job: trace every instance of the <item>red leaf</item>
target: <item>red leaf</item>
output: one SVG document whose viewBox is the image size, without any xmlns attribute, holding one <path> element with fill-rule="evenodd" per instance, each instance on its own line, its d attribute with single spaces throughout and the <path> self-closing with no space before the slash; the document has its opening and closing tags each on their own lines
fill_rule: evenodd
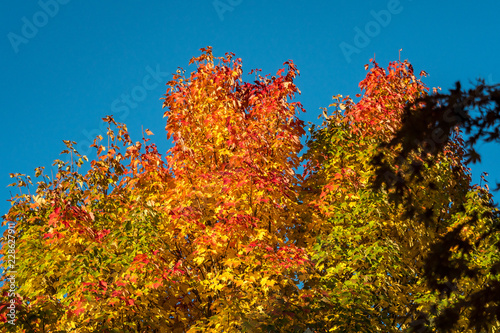
<svg viewBox="0 0 500 333">
<path fill-rule="evenodd" d="M 99 282 L 99 286 L 106 291 L 107 289 L 107 282 L 100 280 Z"/>
</svg>

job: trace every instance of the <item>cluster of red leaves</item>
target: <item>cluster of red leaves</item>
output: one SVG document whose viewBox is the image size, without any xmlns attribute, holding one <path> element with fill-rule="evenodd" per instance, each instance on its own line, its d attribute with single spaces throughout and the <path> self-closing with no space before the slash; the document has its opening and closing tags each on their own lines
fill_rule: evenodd
<svg viewBox="0 0 500 333">
<path fill-rule="evenodd" d="M 363 98 L 353 107 L 346 110 L 346 116 L 345 121 L 350 123 L 355 133 L 360 132 L 365 135 L 376 137 L 390 137 L 400 128 L 404 107 L 409 104 L 413 103 L 416 99 L 424 94 L 429 90 L 414 74 L 412 65 L 408 62 L 395 61 L 390 63 L 387 69 L 382 68 L 372 59 L 369 61 L 374 65 L 369 70 L 365 79 L 360 82 L 359 86 L 364 93 L 355 96 Z M 424 72 L 420 72 L 421 77 L 427 74 Z M 365 69 L 370 67 L 366 64 Z"/>
</svg>

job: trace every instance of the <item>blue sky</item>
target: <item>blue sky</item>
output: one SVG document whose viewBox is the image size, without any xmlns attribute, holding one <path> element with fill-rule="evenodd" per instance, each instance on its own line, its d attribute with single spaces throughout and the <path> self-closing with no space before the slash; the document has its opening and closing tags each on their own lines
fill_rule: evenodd
<svg viewBox="0 0 500 333">
<path fill-rule="evenodd" d="M 199 48 L 211 45 L 216 56 L 223 56 L 225 52 L 233 52 L 243 60 L 244 72 L 260 67 L 264 74 L 276 72 L 287 59 L 292 59 L 302 73 L 296 82 L 302 94 L 298 99 L 308 111 L 300 116 L 306 121 L 318 122 L 319 108 L 329 105 L 334 94 L 353 95 L 359 92 L 358 84 L 365 76 L 364 66 L 375 53 L 377 62 L 385 68 L 390 61 L 398 60 L 399 49 L 403 49 L 401 58 L 410 60 L 418 74 L 423 69 L 430 75 L 424 82 L 430 87 L 439 86 L 447 90 L 458 80 L 466 83 L 481 76 L 491 83 L 500 82 L 498 59 L 500 52 L 500 3 L 492 0 L 475 4 L 469 1 L 327 1 L 310 2 L 294 0 L 268 0 L 140 1 L 134 0 L 110 1 L 42 0 L 6 2 L 0 3 L 1 105 L 0 157 L 0 215 L 6 213 L 10 205 L 7 201 L 16 189 L 5 186 L 12 181 L 7 174 L 16 172 L 34 175 L 34 167 L 51 165 L 65 147 L 62 140 L 78 141 L 81 153 L 88 152 L 89 138 L 105 133 L 100 126 L 103 117 L 112 113 L 117 120 L 126 123 L 135 141 L 141 138 L 141 126 L 151 129 L 156 135 L 152 138 L 163 152 L 169 148 L 165 132 L 161 98 L 166 90 L 165 84 L 178 67 L 186 68 L 190 58 L 200 54 Z M 498 147 L 492 144 L 482 147 L 483 163 L 473 167 L 476 182 L 482 170 L 489 172 L 491 182 L 500 181 Z"/>
</svg>

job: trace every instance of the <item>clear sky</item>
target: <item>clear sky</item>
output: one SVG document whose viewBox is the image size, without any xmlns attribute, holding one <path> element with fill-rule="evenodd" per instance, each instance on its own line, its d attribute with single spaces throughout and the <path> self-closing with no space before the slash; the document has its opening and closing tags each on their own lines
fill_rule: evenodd
<svg viewBox="0 0 500 333">
<path fill-rule="evenodd" d="M 334 94 L 353 95 L 359 92 L 358 84 L 365 76 L 364 66 L 375 53 L 377 62 L 385 68 L 390 61 L 398 60 L 399 49 L 403 49 L 401 59 L 409 59 L 417 73 L 424 69 L 430 76 L 423 81 L 430 87 L 439 86 L 447 90 L 458 80 L 466 83 L 481 76 L 491 83 L 500 82 L 498 59 L 500 52 L 500 2 L 487 0 L 476 3 L 469 1 L 414 1 L 408 0 L 360 1 L 237 0 L 145 1 L 130 0 L 114 1 L 41 0 L 0 2 L 1 107 L 0 156 L 0 215 L 6 213 L 10 205 L 7 201 L 16 189 L 5 186 L 12 181 L 7 174 L 15 172 L 33 174 L 36 166 L 50 166 L 64 148 L 63 139 L 77 141 L 83 154 L 88 151 L 89 139 L 105 132 L 100 129 L 101 118 L 112 113 L 118 121 L 127 123 L 133 140 L 140 140 L 141 125 L 155 132 L 153 139 L 164 152 L 169 148 L 165 133 L 161 98 L 166 90 L 165 84 L 178 67 L 186 68 L 190 58 L 199 55 L 201 47 L 212 46 L 215 56 L 223 56 L 225 52 L 233 52 L 242 59 L 245 73 L 255 68 L 273 74 L 290 58 L 294 61 L 302 74 L 296 82 L 302 94 L 299 98 L 308 112 L 300 116 L 306 121 L 318 122 L 319 108 L 329 105 Z M 498 145 L 487 145 L 480 150 L 483 154 L 483 164 L 473 167 L 476 182 L 481 169 L 489 173 L 491 182 L 500 181 L 500 174 L 496 167 L 500 162 Z"/>
</svg>

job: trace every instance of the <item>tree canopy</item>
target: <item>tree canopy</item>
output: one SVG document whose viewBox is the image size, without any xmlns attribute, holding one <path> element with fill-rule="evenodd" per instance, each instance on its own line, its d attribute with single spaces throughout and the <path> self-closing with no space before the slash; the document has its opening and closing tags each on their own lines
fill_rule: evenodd
<svg viewBox="0 0 500 333">
<path fill-rule="evenodd" d="M 30 175 L 11 174 L 15 185 L 29 192 L 12 198 L 12 207 L 3 219 L 8 228 L 2 241 L 3 269 L 2 319 L 8 332 L 398 332 L 474 332 L 499 327 L 499 246 L 498 213 L 488 188 L 473 185 L 467 163 L 471 154 L 458 123 L 440 127 L 439 143 L 429 152 L 424 145 L 408 146 L 402 131 L 409 131 L 411 116 L 432 114 L 440 104 L 432 104 L 428 98 L 444 98 L 429 91 L 407 61 L 394 61 L 385 70 L 372 60 L 356 101 L 337 94 L 333 104 L 323 110 L 323 125 L 307 126 L 299 117 L 304 107 L 292 99 L 300 92 L 293 81 L 300 72 L 290 60 L 273 76 L 256 74 L 255 82 L 243 82 L 242 61 L 230 53 L 217 59 L 209 47 L 189 62 L 197 68 L 187 76 L 183 69 L 174 74 L 164 97 L 167 138 L 172 140 L 172 148 L 162 155 L 151 140 L 153 133 L 146 129 L 141 141 L 132 141 L 125 124 L 116 122 L 111 115 L 103 119 L 108 125 L 107 138 L 97 137 L 93 144 L 98 157 L 90 162 L 78 152 L 75 142 L 65 141 L 72 162 L 55 161 L 59 171 L 53 178 L 45 174 L 43 166 L 36 169 L 36 190 Z M 307 133 L 307 152 L 301 156 L 301 138 Z M 428 135 L 417 129 L 414 135 Z"/>
</svg>

